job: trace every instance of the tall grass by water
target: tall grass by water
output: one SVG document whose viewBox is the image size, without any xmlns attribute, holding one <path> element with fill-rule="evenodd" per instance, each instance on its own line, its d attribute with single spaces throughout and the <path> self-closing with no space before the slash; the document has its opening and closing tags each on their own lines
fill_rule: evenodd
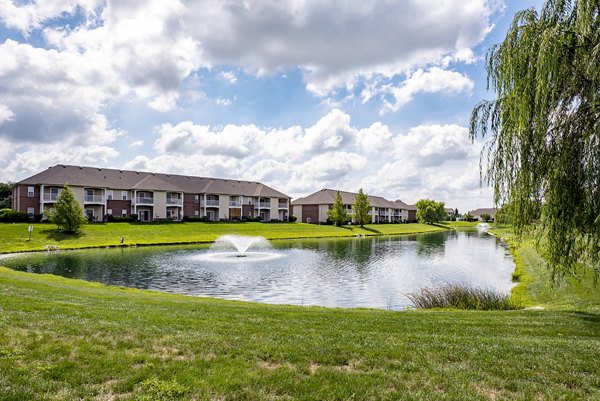
<svg viewBox="0 0 600 401">
<path fill-rule="evenodd" d="M 424 288 L 416 293 L 412 293 L 407 295 L 414 307 L 420 309 L 443 308 L 450 308 L 476 310 L 509 310 L 518 309 L 518 306 L 511 302 L 510 295 L 500 293 L 490 289 L 484 289 L 461 284 L 449 284 L 434 289 Z"/>
</svg>

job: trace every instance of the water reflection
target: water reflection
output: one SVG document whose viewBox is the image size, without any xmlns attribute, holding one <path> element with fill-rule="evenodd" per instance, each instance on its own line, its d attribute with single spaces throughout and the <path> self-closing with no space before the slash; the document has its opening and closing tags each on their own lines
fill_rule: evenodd
<svg viewBox="0 0 600 401">
<path fill-rule="evenodd" d="M 3 260 L 3 264 L 16 269 L 39 273 L 50 273 L 109 284 L 187 294 L 274 303 L 351 307 L 367 307 L 401 309 L 409 305 L 405 294 L 421 289 L 450 282 L 466 283 L 507 292 L 513 286 L 510 280 L 513 265 L 507 250 L 493 237 L 473 230 L 466 232 L 451 232 L 401 237 L 379 237 L 286 241 L 274 241 L 272 252 L 283 254 L 279 259 L 263 261 L 242 260 L 231 263 L 210 262 L 197 257 L 208 251 L 208 246 L 196 246 L 108 249 L 28 255 Z"/>
</svg>

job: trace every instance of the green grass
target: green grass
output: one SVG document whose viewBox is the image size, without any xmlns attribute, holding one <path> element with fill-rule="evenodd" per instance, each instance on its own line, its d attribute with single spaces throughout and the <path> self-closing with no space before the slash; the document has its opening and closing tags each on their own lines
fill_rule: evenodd
<svg viewBox="0 0 600 401">
<path fill-rule="evenodd" d="M 116 287 L 46 275 L 23 273 L 0 268 L 0 400 L 423 400 L 541 400 L 600 399 L 600 296 L 588 277 L 555 288 L 549 287 L 549 275 L 531 242 L 517 243 L 509 237 L 520 280 L 511 297 L 528 305 L 544 305 L 547 310 L 491 311 L 430 310 L 397 312 L 362 309 L 337 309 L 267 305 L 190 297 Z M 119 245 L 122 235 L 126 245 L 212 241 L 224 233 L 260 235 L 273 239 L 417 233 L 444 229 L 428 225 L 406 224 L 340 228 L 300 224 L 220 224 L 200 223 L 138 224 L 112 223 L 86 226 L 83 236 L 71 237 L 57 233 L 52 225 L 36 225 L 32 241 L 27 240 L 27 224 L 0 224 L 1 252 L 39 250 L 46 244 L 58 244 L 62 249 Z M 499 226 L 492 231 L 498 235 L 508 235 L 510 231 Z"/>
<path fill-rule="evenodd" d="M 37 275 L 0 269 L 0 400 L 144 400 L 178 399 L 203 400 L 487 400 L 508 399 L 523 400 L 600 399 L 600 315 L 569 311 L 521 311 L 487 312 L 450 310 L 397 312 L 359 309 L 335 309 L 264 305 L 172 295 L 131 289 L 117 288 L 47 275 Z"/>
<path fill-rule="evenodd" d="M 363 228 L 356 226 L 337 227 L 326 225 L 316 225 L 300 223 L 178 223 L 113 223 L 85 225 L 80 235 L 68 235 L 57 232 L 54 224 L 35 224 L 31 241 L 27 229 L 29 225 L 25 223 L 11 224 L 0 224 L 0 253 L 43 250 L 44 245 L 57 245 L 62 249 L 94 247 L 119 246 L 122 237 L 125 245 L 140 245 L 212 242 L 220 236 L 226 234 L 233 234 L 263 236 L 268 239 L 282 239 L 336 237 L 363 235 L 397 235 L 439 231 L 444 228 L 423 224 L 387 224 L 367 225 Z"/>
<path fill-rule="evenodd" d="M 516 265 L 513 275 L 519 283 L 512 291 L 511 298 L 515 303 L 530 306 L 540 306 L 554 309 L 587 311 L 596 313 L 600 313 L 600 287 L 594 281 L 593 275 L 588 271 L 583 273 L 578 277 L 566 277 L 557 279 L 553 282 L 550 272 L 541 256 L 536 252 L 534 240 L 526 236 L 520 240 L 515 239 L 509 227 L 504 226 L 492 228 L 490 232 L 503 238 L 508 243 Z"/>
</svg>

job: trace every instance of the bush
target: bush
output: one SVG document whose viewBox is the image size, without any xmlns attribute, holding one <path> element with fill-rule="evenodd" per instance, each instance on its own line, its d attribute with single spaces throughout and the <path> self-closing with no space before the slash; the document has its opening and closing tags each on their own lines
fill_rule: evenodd
<svg viewBox="0 0 600 401">
<path fill-rule="evenodd" d="M 209 219 L 205 216 L 184 216 L 183 219 L 183 221 L 188 222 L 207 222 L 208 220 Z"/>
<path fill-rule="evenodd" d="M 29 219 L 28 213 L 16 211 L 11 209 L 0 209 L 0 222 L 27 222 Z"/>
<path fill-rule="evenodd" d="M 289 215 L 289 222 L 295 222 L 297 221 L 297 217 L 295 215 L 291 215 L 290 217 Z"/>
<path fill-rule="evenodd" d="M 418 292 L 407 295 L 415 308 L 425 309 L 434 308 L 450 308 L 480 310 L 511 310 L 519 308 L 510 301 L 510 296 L 502 294 L 492 290 L 487 290 L 460 284 L 450 284 L 434 289 L 423 288 Z"/>
<path fill-rule="evenodd" d="M 129 216 L 134 222 L 138 221 L 138 215 L 134 213 L 130 214 Z"/>
<path fill-rule="evenodd" d="M 242 216 L 242 221 L 249 222 L 261 222 L 262 220 L 263 219 L 259 216 L 253 217 L 246 216 Z"/>
<path fill-rule="evenodd" d="M 136 218 L 129 216 L 124 217 L 122 216 L 106 215 L 106 221 L 109 222 L 124 222 L 122 223 L 129 222 L 135 222 L 136 220 Z"/>
</svg>

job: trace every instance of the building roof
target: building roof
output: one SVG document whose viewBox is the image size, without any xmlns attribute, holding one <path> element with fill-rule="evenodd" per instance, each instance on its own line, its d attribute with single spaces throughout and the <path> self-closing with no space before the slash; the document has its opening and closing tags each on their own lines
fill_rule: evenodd
<svg viewBox="0 0 600 401">
<path fill-rule="evenodd" d="M 290 197 L 270 187 L 258 182 L 201 177 L 125 170 L 67 165 L 59 164 L 23 180 L 18 183 L 24 185 L 52 185 L 61 186 L 65 185 L 128 190 L 157 190 L 198 194 L 202 193 L 232 195 L 289 198 Z"/>
<path fill-rule="evenodd" d="M 411 211 L 415 211 L 417 210 L 416 205 L 411 205 L 407 204 L 399 199 L 398 199 L 394 202 L 401 205 L 401 207 L 399 208 L 405 209 Z"/>
<path fill-rule="evenodd" d="M 325 204 L 329 205 L 333 204 L 338 190 L 328 189 L 322 189 L 312 194 L 302 198 L 297 199 L 292 202 L 292 205 L 304 205 Z M 370 202 L 371 206 L 375 207 L 384 208 L 403 209 L 406 208 L 396 202 L 390 201 L 382 197 L 377 196 L 367 195 Z M 339 191 L 341 197 L 344 204 L 349 205 L 354 204 L 356 193 L 344 191 Z"/>
<path fill-rule="evenodd" d="M 482 215 L 480 214 L 486 213 L 490 215 L 492 217 L 494 217 L 497 209 L 495 208 L 480 208 L 467 212 L 470 214 L 475 217 L 479 217 Z"/>
</svg>

